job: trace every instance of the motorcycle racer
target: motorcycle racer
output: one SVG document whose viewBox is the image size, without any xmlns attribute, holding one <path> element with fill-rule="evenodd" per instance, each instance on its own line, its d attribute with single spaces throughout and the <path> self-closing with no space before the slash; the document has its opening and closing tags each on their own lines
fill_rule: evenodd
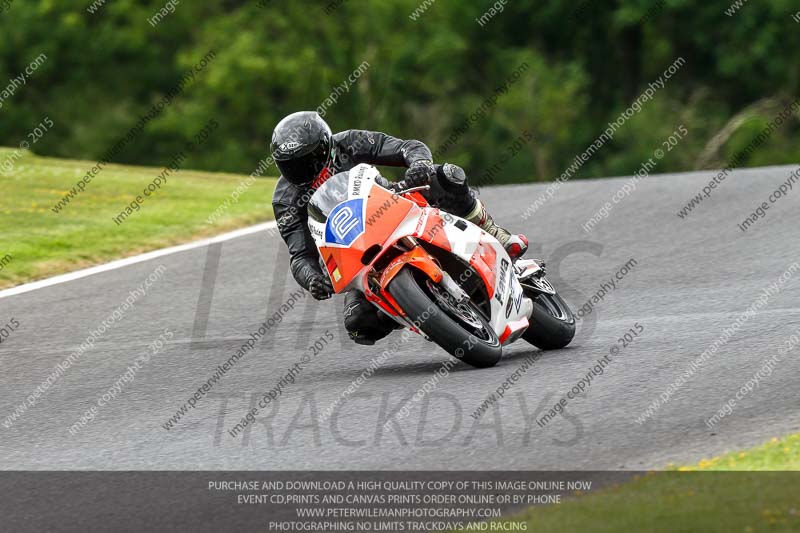
<svg viewBox="0 0 800 533">
<path fill-rule="evenodd" d="M 301 111 L 289 115 L 280 121 L 273 131 L 271 149 L 276 164 L 281 173 L 273 195 L 273 208 L 279 231 L 289 250 L 291 271 L 295 280 L 317 300 L 328 299 L 334 292 L 329 277 L 321 268 L 319 255 L 307 225 L 307 207 L 314 190 L 332 175 L 349 170 L 362 163 L 406 168 L 404 181 L 407 187 L 430 185 L 430 190 L 423 193 L 431 204 L 477 225 L 497 239 L 514 259 L 523 255 L 529 246 L 525 235 L 513 234 L 496 224 L 469 186 L 467 177 L 460 167 L 448 163 L 435 165 L 429 148 L 419 140 L 402 140 L 384 133 L 362 130 L 348 130 L 334 134 L 319 114 L 311 111 Z M 349 335 L 356 343 L 370 345 L 389 334 L 396 324 L 375 308 L 360 292 L 352 291 L 345 294 L 344 323 Z"/>
</svg>

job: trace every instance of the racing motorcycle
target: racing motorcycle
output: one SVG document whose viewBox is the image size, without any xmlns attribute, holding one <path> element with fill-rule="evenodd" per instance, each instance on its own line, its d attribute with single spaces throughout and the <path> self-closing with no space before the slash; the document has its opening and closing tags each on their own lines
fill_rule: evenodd
<svg viewBox="0 0 800 533">
<path fill-rule="evenodd" d="M 420 192 L 430 187 L 388 189 L 388 183 L 373 166 L 361 164 L 349 171 L 331 176 L 315 191 L 308 204 L 308 225 L 336 294 L 354 290 L 361 291 L 371 303 L 398 323 L 434 342 L 454 356 L 475 367 L 491 367 L 500 360 L 503 347 L 521 338 L 541 349 L 558 349 L 570 344 L 575 332 L 575 319 L 570 309 L 546 278 L 543 266 L 534 260 L 519 259 L 514 263 L 498 240 L 472 223 L 431 206 Z"/>
</svg>

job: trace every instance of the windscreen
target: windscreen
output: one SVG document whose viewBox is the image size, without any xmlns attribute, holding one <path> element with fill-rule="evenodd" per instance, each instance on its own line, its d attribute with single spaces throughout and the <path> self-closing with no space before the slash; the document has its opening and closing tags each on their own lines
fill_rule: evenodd
<svg viewBox="0 0 800 533">
<path fill-rule="evenodd" d="M 347 199 L 349 181 L 347 173 L 340 173 L 331 177 L 324 182 L 311 197 L 308 208 L 309 217 L 320 223 L 325 223 L 331 211 L 339 204 Z"/>
</svg>

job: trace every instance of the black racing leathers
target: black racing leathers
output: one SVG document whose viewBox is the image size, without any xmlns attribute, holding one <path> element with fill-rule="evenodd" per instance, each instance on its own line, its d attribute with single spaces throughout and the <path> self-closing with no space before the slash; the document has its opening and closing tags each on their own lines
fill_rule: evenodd
<svg viewBox="0 0 800 533">
<path fill-rule="evenodd" d="M 273 196 L 273 208 L 279 231 L 289 250 L 291 271 L 297 282 L 306 289 L 311 278 L 322 274 L 317 248 L 307 226 L 307 205 L 314 191 L 313 186 L 296 186 L 282 177 L 278 181 Z M 349 170 L 361 163 L 401 167 L 407 167 L 419 160 L 432 160 L 432 153 L 425 144 L 416 140 L 401 140 L 384 133 L 361 130 L 349 130 L 333 135 L 334 154 L 330 173 L 334 174 Z M 439 189 L 457 209 L 447 209 L 445 205 L 439 206 L 448 210 L 463 211 L 471 207 L 474 201 L 466 183 L 466 177 L 461 170 L 458 179 L 453 180 L 450 173 L 444 173 L 441 166 L 437 165 L 438 184 L 434 183 L 434 189 Z M 443 202 L 449 203 L 446 197 Z"/>
</svg>

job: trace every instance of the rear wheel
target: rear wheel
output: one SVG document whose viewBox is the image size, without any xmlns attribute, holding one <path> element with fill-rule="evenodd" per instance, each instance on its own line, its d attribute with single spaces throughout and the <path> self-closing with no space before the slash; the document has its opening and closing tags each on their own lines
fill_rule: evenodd
<svg viewBox="0 0 800 533">
<path fill-rule="evenodd" d="M 574 337 L 576 325 L 574 316 L 566 302 L 557 294 L 540 293 L 522 285 L 526 296 L 533 300 L 533 311 L 529 321 L 530 325 L 522 336 L 526 341 L 543 350 L 559 349 L 568 345 Z"/>
<path fill-rule="evenodd" d="M 502 354 L 502 346 L 496 334 L 482 314 L 472 302 L 458 303 L 448 292 L 412 267 L 404 267 L 390 283 L 387 289 L 407 315 L 428 337 L 452 355 L 475 367 L 484 368 L 494 366 L 499 360 Z"/>
</svg>

